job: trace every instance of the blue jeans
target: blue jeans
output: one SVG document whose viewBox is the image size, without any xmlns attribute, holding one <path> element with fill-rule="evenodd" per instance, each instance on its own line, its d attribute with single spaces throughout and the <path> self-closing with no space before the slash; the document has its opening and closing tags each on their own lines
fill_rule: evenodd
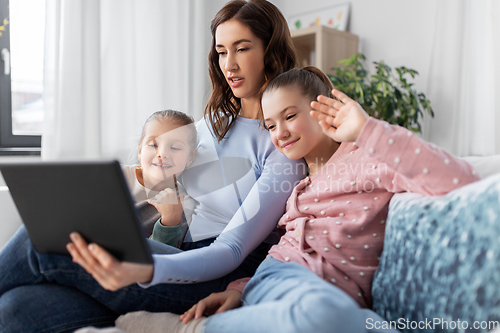
<svg viewBox="0 0 500 333">
<path fill-rule="evenodd" d="M 23 225 L 0 253 L 0 333 L 15 332 L 71 332 L 78 328 L 90 325 L 100 327 L 113 325 L 116 318 L 120 315 L 131 311 L 144 310 L 154 312 L 166 312 L 183 313 L 198 301 L 213 292 L 223 291 L 230 282 L 240 278 L 252 275 L 267 253 L 269 246 L 262 244 L 233 272 L 222 278 L 206 282 L 186 285 L 170 284 L 161 284 L 145 289 L 134 284 L 114 292 L 103 289 L 83 268 L 72 262 L 71 256 L 39 253 L 35 250 Z M 175 253 L 181 250 L 150 240 L 149 245 L 153 253 Z M 186 244 L 185 249 L 207 246 L 212 240 Z"/>
<path fill-rule="evenodd" d="M 373 330 L 368 328 L 379 326 L 383 319 L 371 310 L 361 309 L 358 305 L 350 296 L 340 289 L 322 279 L 306 268 L 296 263 L 283 263 L 269 256 L 260 266 L 253 277 L 244 289 L 242 299 L 243 307 L 209 317 L 202 329 L 203 333 L 246 333 L 261 332 L 286 333 L 303 332 L 326 333 L 339 332 L 343 333 L 378 332 L 398 332 L 394 330 Z"/>
</svg>

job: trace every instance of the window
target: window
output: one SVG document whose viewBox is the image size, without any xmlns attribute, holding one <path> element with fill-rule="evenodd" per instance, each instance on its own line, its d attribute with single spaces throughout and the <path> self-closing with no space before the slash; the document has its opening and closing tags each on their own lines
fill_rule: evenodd
<svg viewBox="0 0 500 333">
<path fill-rule="evenodd" d="M 43 52 L 45 17 L 45 0 L 9 0 L 0 0 L 0 137 L 0 154 L 14 155 L 21 154 L 40 154 L 41 138 L 44 114 L 43 99 Z"/>
</svg>

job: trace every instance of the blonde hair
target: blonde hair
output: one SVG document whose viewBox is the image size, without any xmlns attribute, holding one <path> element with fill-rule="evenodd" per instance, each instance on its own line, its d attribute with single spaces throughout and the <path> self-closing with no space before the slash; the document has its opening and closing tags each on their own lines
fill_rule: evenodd
<svg viewBox="0 0 500 333">
<path fill-rule="evenodd" d="M 192 151 L 196 150 L 197 146 L 197 132 L 194 123 L 194 119 L 190 116 L 180 111 L 169 109 L 165 110 L 157 111 L 150 115 L 145 122 L 140 136 L 139 145 L 142 142 L 146 134 L 146 125 L 153 121 L 157 121 L 161 122 L 166 121 L 171 121 L 180 126 L 185 126 L 191 130 L 192 134 L 190 137 L 189 144 Z"/>
</svg>

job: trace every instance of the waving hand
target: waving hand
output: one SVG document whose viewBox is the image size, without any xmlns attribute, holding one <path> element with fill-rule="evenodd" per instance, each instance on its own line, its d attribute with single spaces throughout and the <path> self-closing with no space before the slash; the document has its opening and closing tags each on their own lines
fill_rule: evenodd
<svg viewBox="0 0 500 333">
<path fill-rule="evenodd" d="M 356 140 L 369 117 L 368 115 L 358 103 L 350 98 L 339 90 L 333 89 L 332 93 L 336 100 L 325 96 L 318 96 L 317 101 L 310 102 L 313 110 L 310 114 L 313 118 L 318 119 L 324 133 L 337 142 L 352 142 Z"/>
</svg>

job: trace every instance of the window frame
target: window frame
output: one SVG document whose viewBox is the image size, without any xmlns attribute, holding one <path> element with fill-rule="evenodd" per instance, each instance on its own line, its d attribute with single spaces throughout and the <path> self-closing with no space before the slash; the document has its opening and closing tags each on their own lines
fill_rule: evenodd
<svg viewBox="0 0 500 333">
<path fill-rule="evenodd" d="M 10 70 L 8 75 L 4 75 L 5 62 L 0 57 L 0 155 L 40 155 L 41 151 L 41 135 L 14 135 L 12 128 L 12 106 L 11 79 Z M 0 38 L 0 51 L 5 48 L 10 52 L 10 26 L 9 4 L 9 0 L 0 0 L 0 25 L 6 17 L 9 22 L 5 27 Z"/>
</svg>

